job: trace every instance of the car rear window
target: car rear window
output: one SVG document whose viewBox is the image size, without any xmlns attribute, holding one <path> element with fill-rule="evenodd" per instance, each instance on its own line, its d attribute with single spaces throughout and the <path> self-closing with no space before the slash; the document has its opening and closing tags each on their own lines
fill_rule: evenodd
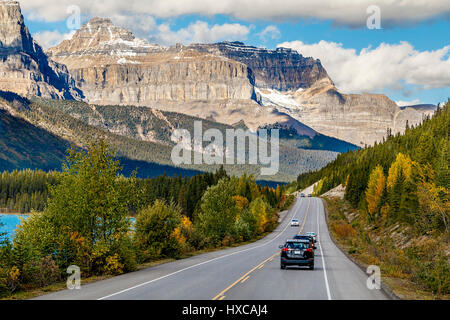
<svg viewBox="0 0 450 320">
<path fill-rule="evenodd" d="M 287 242 L 285 245 L 285 247 L 292 249 L 307 249 L 309 247 L 307 243 L 299 242 Z"/>
<path fill-rule="evenodd" d="M 311 241 L 311 237 L 309 236 L 295 236 L 294 239 L 299 239 Z"/>
</svg>

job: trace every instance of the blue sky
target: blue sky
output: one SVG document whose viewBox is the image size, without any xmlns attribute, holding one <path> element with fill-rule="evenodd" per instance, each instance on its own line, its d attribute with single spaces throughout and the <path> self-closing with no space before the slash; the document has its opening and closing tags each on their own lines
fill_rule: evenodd
<svg viewBox="0 0 450 320">
<path fill-rule="evenodd" d="M 169 7 L 172 0 L 159 1 L 152 0 L 153 6 L 144 7 L 148 1 L 138 9 L 125 11 L 114 1 L 107 7 L 89 7 L 89 2 L 80 0 L 81 23 L 94 16 L 110 17 L 114 22 L 131 30 L 139 37 L 170 46 L 174 42 L 210 42 L 226 40 L 240 40 L 250 45 L 274 48 L 280 45 L 294 48 L 304 55 L 319 58 L 336 84 L 342 91 L 352 93 L 364 92 L 383 93 L 395 101 L 430 103 L 436 104 L 450 97 L 450 19 L 450 6 L 444 1 L 435 9 L 428 7 L 420 9 L 420 1 L 411 0 L 417 6 L 397 8 L 388 6 L 389 1 L 380 1 L 381 13 L 381 29 L 369 30 L 365 23 L 369 15 L 363 7 L 348 5 L 330 12 L 305 5 L 305 10 L 294 10 L 290 1 L 286 0 L 286 10 L 278 9 L 273 13 L 265 8 L 269 2 L 255 0 L 247 0 L 248 6 L 257 8 L 252 16 L 243 5 L 242 11 L 233 7 L 216 7 L 206 0 L 188 0 L 193 4 L 188 8 Z M 46 47 L 61 41 L 65 34 L 70 32 L 66 25 L 67 15 L 63 1 L 47 0 L 36 0 L 32 2 L 22 1 L 27 26 L 38 41 Z M 56 3 L 61 6 L 60 10 L 55 9 Z M 223 0 L 226 4 L 235 0 Z M 210 6 L 202 5 L 203 2 L 211 4 Z M 328 0 L 321 0 L 325 6 Z"/>
</svg>

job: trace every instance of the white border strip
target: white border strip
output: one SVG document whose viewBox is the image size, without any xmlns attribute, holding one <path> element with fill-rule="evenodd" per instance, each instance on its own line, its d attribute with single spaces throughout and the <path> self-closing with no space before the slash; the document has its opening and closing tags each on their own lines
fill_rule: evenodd
<svg viewBox="0 0 450 320">
<path fill-rule="evenodd" d="M 319 207 L 318 205 L 317 214 L 317 219 L 318 241 L 321 253 L 323 269 L 324 271 L 324 276 L 328 300 L 332 300 L 330 290 L 328 281 L 326 268 L 323 250 L 322 246 L 320 242 L 320 233 L 319 214 Z"/>
</svg>

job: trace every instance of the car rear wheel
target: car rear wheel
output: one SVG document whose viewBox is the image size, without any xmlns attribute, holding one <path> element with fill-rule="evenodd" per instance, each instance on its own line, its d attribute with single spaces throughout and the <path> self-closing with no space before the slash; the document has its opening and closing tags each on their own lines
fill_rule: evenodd
<svg viewBox="0 0 450 320">
<path fill-rule="evenodd" d="M 314 270 L 314 264 L 311 264 L 309 267 L 310 270 Z"/>
<path fill-rule="evenodd" d="M 286 270 L 286 267 L 283 263 L 282 265 L 281 263 L 280 268 L 284 270 L 285 268 Z"/>
</svg>

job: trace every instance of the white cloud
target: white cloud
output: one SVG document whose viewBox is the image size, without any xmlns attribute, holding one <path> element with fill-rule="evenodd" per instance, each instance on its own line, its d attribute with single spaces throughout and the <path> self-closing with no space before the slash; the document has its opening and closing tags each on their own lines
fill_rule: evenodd
<svg viewBox="0 0 450 320">
<path fill-rule="evenodd" d="M 131 15 L 133 16 L 120 13 L 116 13 L 109 16 L 104 16 L 112 19 L 113 23 L 117 25 L 133 31 L 133 33 L 140 37 L 147 36 L 149 31 L 155 30 L 157 26 L 156 22 L 154 18 L 150 16 L 141 14 Z"/>
<path fill-rule="evenodd" d="M 408 101 L 395 101 L 398 106 L 409 106 L 422 104 L 421 103 L 419 99 L 414 99 L 416 100 Z"/>
<path fill-rule="evenodd" d="M 75 31 L 70 31 L 72 32 L 64 34 L 60 33 L 57 29 L 52 31 L 46 31 L 38 32 L 33 34 L 33 39 L 37 41 L 39 45 L 45 49 L 54 46 L 58 44 L 62 41 L 67 39 L 71 39 Z"/>
<path fill-rule="evenodd" d="M 106 17 L 118 14 L 132 16 L 136 14 L 148 15 L 161 18 L 177 17 L 181 15 L 194 14 L 208 16 L 219 14 L 241 19 L 262 19 L 266 20 L 309 19 L 331 20 L 335 24 L 361 28 L 365 28 L 367 19 L 369 15 L 366 11 L 369 6 L 374 4 L 374 0 L 313 0 L 280 0 L 275 3 L 271 0 L 182 0 L 147 0 L 117 1 L 99 0 L 95 1 L 89 0 L 22 0 L 21 5 L 30 19 L 39 19 L 47 21 L 59 21 L 67 18 L 66 8 L 71 5 L 79 5 L 83 16 L 102 16 Z M 442 17 L 448 19 L 450 15 L 450 1 L 446 0 L 427 1 L 423 0 L 380 0 L 376 1 L 381 11 L 382 27 L 406 23 L 414 23 Z"/>
<path fill-rule="evenodd" d="M 157 34 L 150 36 L 150 40 L 165 45 L 169 45 L 177 43 L 189 44 L 190 43 L 211 43 L 226 40 L 245 40 L 250 31 L 250 27 L 235 23 L 236 24 L 224 24 L 220 25 L 216 24 L 211 27 L 207 22 L 201 21 L 197 21 L 184 28 L 175 31 L 171 29 L 168 24 L 162 24 L 158 26 Z"/>
<path fill-rule="evenodd" d="M 422 89 L 443 88 L 450 87 L 450 46 L 446 46 L 440 49 L 432 51 L 419 51 L 406 41 L 398 44 L 381 44 L 376 48 L 365 48 L 358 52 L 354 49 L 344 48 L 341 43 L 322 41 L 312 44 L 306 44 L 301 41 L 295 41 L 282 43 L 277 46 L 296 49 L 303 55 L 319 58 L 338 88 L 346 92 L 366 92 L 381 91 L 388 89 L 405 92 L 411 89 L 411 85 L 416 88 Z"/>
<path fill-rule="evenodd" d="M 269 25 L 261 32 L 257 35 L 259 36 L 261 40 L 265 41 L 268 39 L 266 38 L 274 39 L 278 39 L 281 35 L 281 33 L 279 29 L 274 25 Z"/>
</svg>

